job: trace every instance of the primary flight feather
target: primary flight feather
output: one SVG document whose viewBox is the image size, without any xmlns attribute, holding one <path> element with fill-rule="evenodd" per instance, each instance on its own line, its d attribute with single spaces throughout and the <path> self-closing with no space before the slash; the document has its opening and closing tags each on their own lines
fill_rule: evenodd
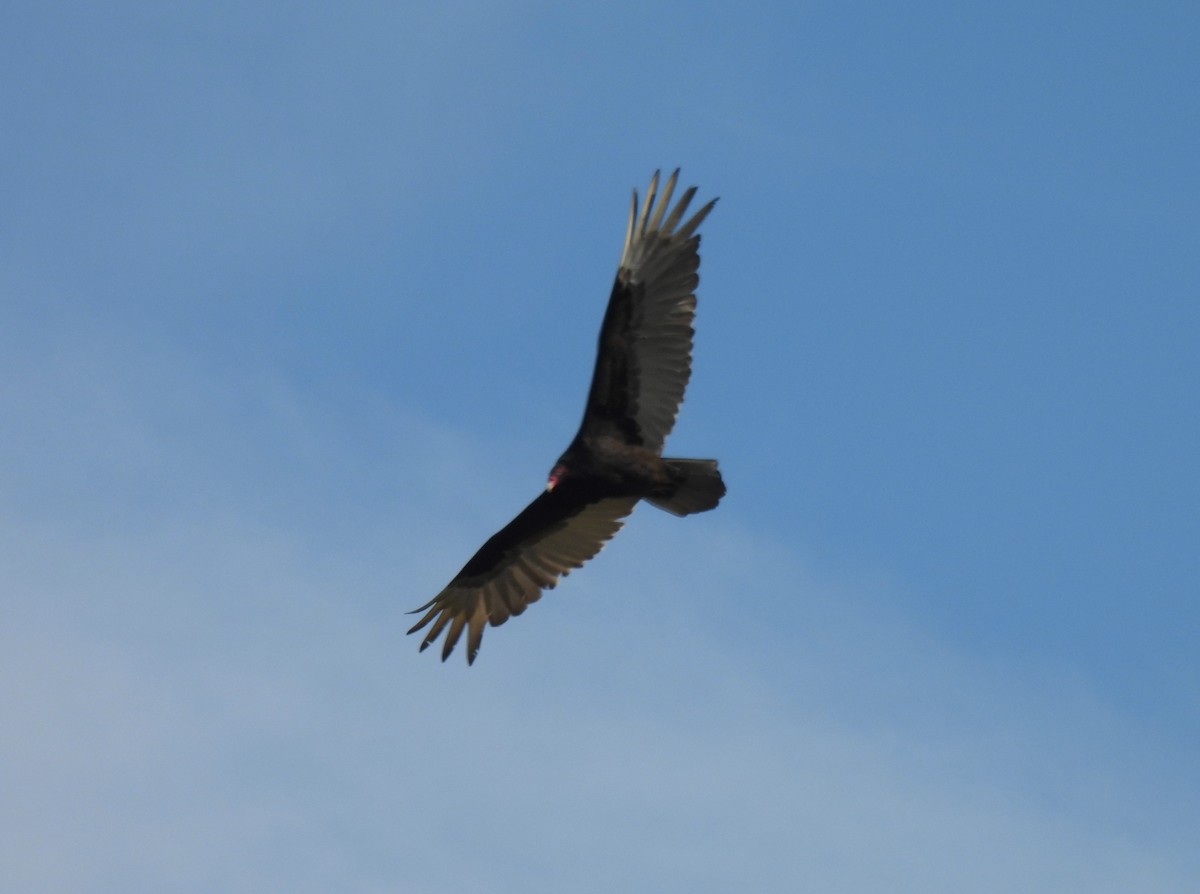
<svg viewBox="0 0 1200 894">
<path fill-rule="evenodd" d="M 659 193 L 659 173 L 654 173 L 641 208 L 635 190 L 618 270 L 601 328 L 596 364 L 580 430 L 551 470 L 544 492 L 487 542 L 439 594 L 414 612 L 426 612 L 408 633 L 430 626 L 421 643 L 422 652 L 445 632 L 441 658 L 446 659 L 466 630 L 468 664 L 476 659 L 485 625 L 498 626 L 519 613 L 561 578 L 596 554 L 620 527 L 641 498 L 679 516 L 713 509 L 726 491 L 716 460 L 662 457 L 664 439 L 672 429 L 690 374 L 700 236 L 696 231 L 717 201 L 711 200 L 682 223 L 696 189 L 692 186 L 670 207 L 679 171 L 675 170 Z"/>
</svg>

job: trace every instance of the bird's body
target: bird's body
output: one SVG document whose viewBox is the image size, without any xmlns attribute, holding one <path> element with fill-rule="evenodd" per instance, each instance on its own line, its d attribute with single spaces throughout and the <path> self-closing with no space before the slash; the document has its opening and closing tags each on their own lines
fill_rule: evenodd
<svg viewBox="0 0 1200 894">
<path fill-rule="evenodd" d="M 635 192 L 620 264 L 600 333 L 595 371 L 579 432 L 550 471 L 545 491 L 507 525 L 486 542 L 444 590 L 418 610 L 427 612 L 409 633 L 433 623 L 420 645 L 423 651 L 445 630 L 442 658 L 448 657 L 464 629 L 468 630 L 468 663 L 476 657 L 486 623 L 496 626 L 522 611 L 562 577 L 598 552 L 641 498 L 679 516 L 714 508 L 726 491 L 715 460 L 663 458 L 663 441 L 672 428 L 690 373 L 699 237 L 695 231 L 716 202 L 711 200 L 680 227 L 679 223 L 696 189 L 691 187 L 667 215 L 678 172 L 673 173 L 659 197 L 657 172 L 653 177 L 640 216 Z"/>
<path fill-rule="evenodd" d="M 586 439 L 577 438 L 558 460 L 554 467 L 563 469 L 572 478 L 578 478 L 609 489 L 613 495 L 629 495 L 641 497 L 670 488 L 672 481 L 669 465 L 658 453 L 641 445 L 628 443 L 617 437 L 605 434 Z M 567 479 L 562 475 L 559 483 Z"/>
</svg>

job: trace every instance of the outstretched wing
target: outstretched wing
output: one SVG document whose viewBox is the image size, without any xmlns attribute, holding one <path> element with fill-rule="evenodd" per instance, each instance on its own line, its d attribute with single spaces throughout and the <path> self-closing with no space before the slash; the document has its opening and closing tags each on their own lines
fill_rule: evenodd
<svg viewBox="0 0 1200 894">
<path fill-rule="evenodd" d="M 640 213 L 635 190 L 620 264 L 600 334 L 597 360 L 584 417 L 583 431 L 592 435 L 617 433 L 625 440 L 660 452 L 665 438 L 672 429 L 690 374 L 700 236 L 695 232 L 717 201 L 712 199 L 683 224 L 679 225 L 697 188 L 691 186 L 667 214 L 679 171 L 670 176 L 662 193 L 658 194 L 658 172 L 652 178 Z"/>
<path fill-rule="evenodd" d="M 478 652 L 485 624 L 498 626 L 540 598 L 544 588 L 553 588 L 560 578 L 593 557 L 621 526 L 637 501 L 637 497 L 604 497 L 582 492 L 569 478 L 550 491 L 543 492 L 510 523 L 489 539 L 437 597 L 414 611 L 427 613 L 407 632 L 411 634 L 432 623 L 421 644 L 422 652 L 447 630 L 442 650 L 443 661 L 451 654 L 465 626 L 468 632 L 467 661 L 472 664 Z"/>
</svg>

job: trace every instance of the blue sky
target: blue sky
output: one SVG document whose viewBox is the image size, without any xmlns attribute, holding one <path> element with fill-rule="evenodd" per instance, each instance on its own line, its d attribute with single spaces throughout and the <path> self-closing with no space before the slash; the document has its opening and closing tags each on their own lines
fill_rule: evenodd
<svg viewBox="0 0 1200 894">
<path fill-rule="evenodd" d="M 1200 526 L 1197 464 L 1200 312 L 1200 12 L 1191 4 L 475 4 L 209 5 L 17 3 L 0 12 L 0 419 L 0 884 L 21 891 L 546 891 L 1105 892 L 1194 890 L 1200 822 Z M 518 620 L 487 634 L 476 667 L 417 653 L 405 612 L 436 594 L 479 544 L 531 498 L 577 425 L 632 187 L 673 166 L 720 204 L 705 224 L 694 377 L 669 452 L 720 458 L 730 492 L 718 511 L 681 521 L 643 506 L 606 551 Z"/>
</svg>

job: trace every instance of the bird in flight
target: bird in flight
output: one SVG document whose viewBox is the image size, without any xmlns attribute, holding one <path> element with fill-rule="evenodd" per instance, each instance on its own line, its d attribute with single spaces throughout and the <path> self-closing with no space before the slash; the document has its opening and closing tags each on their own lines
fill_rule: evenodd
<svg viewBox="0 0 1200 894">
<path fill-rule="evenodd" d="M 550 471 L 544 492 L 483 545 L 439 595 L 412 613 L 426 612 L 408 633 L 430 626 L 419 647 L 423 652 L 445 631 L 441 657 L 445 661 L 466 629 L 468 664 L 476 660 L 485 625 L 499 626 L 537 600 L 562 577 L 598 553 L 641 499 L 678 516 L 714 509 L 726 491 L 716 460 L 662 457 L 663 443 L 674 424 L 690 375 L 700 236 L 696 231 L 717 202 L 713 199 L 681 223 L 697 188 L 688 188 L 671 208 L 678 168 L 659 193 L 659 172 L 653 174 L 641 209 L 635 189 L 616 278 L 600 331 L 597 358 L 580 430 Z"/>
</svg>

